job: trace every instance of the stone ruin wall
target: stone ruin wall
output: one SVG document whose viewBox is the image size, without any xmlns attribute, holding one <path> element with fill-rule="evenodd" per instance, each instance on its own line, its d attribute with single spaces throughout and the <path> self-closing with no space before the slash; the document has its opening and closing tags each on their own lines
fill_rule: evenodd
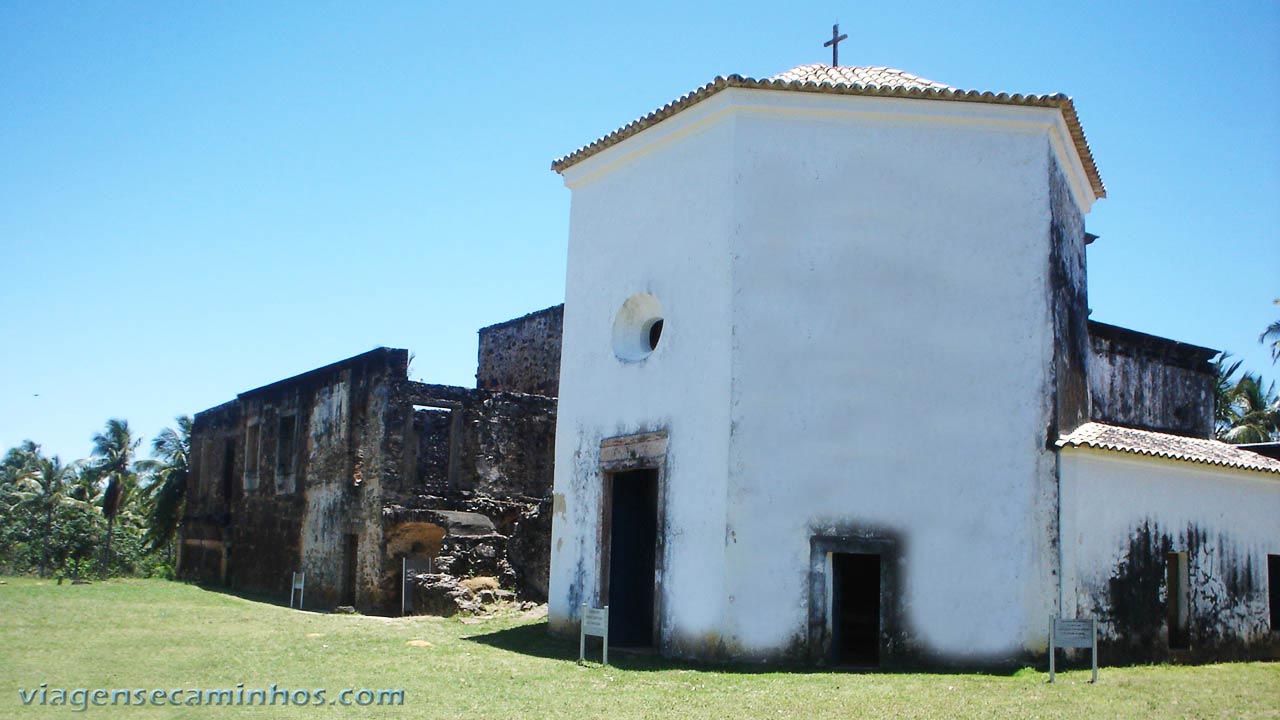
<svg viewBox="0 0 1280 720">
<path fill-rule="evenodd" d="M 482 591 L 541 602 L 546 598 L 549 568 L 550 518 L 556 399 L 557 390 L 562 305 L 481 330 L 479 390 L 407 381 L 408 351 L 382 348 L 238 395 L 238 399 L 195 415 L 188 508 L 181 532 L 180 573 L 191 579 L 279 597 L 287 596 L 292 571 L 306 571 L 308 607 L 327 607 L 351 603 L 364 610 L 399 612 L 402 558 L 433 559 L 434 569 L 455 589 L 475 575 L 496 578 L 499 586 Z"/>
<path fill-rule="evenodd" d="M 483 328 L 479 332 L 477 389 L 510 392 L 554 397 L 558 396 L 561 341 L 563 330 L 563 305 L 557 305 L 522 317 Z"/>
<path fill-rule="evenodd" d="M 308 605 L 331 606 L 346 600 L 369 608 L 386 602 L 376 577 L 381 565 L 380 476 L 387 461 L 381 431 L 390 381 L 405 374 L 407 351 L 383 348 L 245 393 L 233 401 L 194 416 L 192 439 L 192 473 L 188 481 L 188 506 L 182 529 L 183 545 L 180 572 L 185 577 L 256 593 L 287 596 L 292 572 L 306 571 Z M 356 581 L 352 587 L 344 576 L 347 536 L 355 537 Z M 214 563 L 215 541 L 217 553 L 226 552 L 225 572 Z"/>
<path fill-rule="evenodd" d="M 240 425 L 240 407 L 238 401 L 232 401 L 197 414 L 193 419 L 185 515 L 182 520 L 177 572 L 183 576 L 212 582 L 224 580 L 226 558 L 224 554 L 232 502 L 223 479 L 226 464 L 225 455 L 217 452 L 228 440 L 235 441 Z"/>
<path fill-rule="evenodd" d="M 477 576 L 496 577 L 501 587 L 517 593 L 523 600 L 545 601 L 549 574 L 550 512 L 556 401 L 552 398 L 409 382 L 402 385 L 398 394 L 406 416 L 397 424 L 404 429 L 393 442 L 402 445 L 405 471 L 394 489 L 389 486 L 386 496 L 387 563 L 398 572 L 402 556 L 433 557 L 433 574 L 451 576 L 451 582 L 436 578 L 426 581 L 437 586 Z M 492 523 L 490 530 L 479 530 L 449 521 L 453 514 L 478 514 Z M 438 607 L 440 601 L 430 593 L 417 604 Z"/>
</svg>

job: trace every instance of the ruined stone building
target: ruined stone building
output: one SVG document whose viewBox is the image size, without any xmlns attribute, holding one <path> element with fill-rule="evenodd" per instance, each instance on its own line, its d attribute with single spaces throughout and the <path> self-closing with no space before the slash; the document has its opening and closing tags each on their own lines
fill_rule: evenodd
<svg viewBox="0 0 1280 720">
<path fill-rule="evenodd" d="M 997 665 L 1044 660 L 1053 616 L 1098 618 L 1105 661 L 1264 656 L 1280 648 L 1280 461 L 1212 440 L 1213 351 L 1088 320 L 1085 215 L 1105 191 L 1072 101 L 1068 97 L 967 92 L 892 69 L 810 65 L 766 79 L 720 78 L 554 162 L 572 194 L 556 449 L 550 608 L 552 630 L 576 633 L 581 604 L 609 605 L 615 644 L 652 647 L 667 656 L 739 660 L 799 660 L 846 665 Z"/>
<path fill-rule="evenodd" d="M 480 330 L 477 389 L 409 381 L 407 350 L 381 348 L 253 390 L 194 416 L 186 515 L 182 524 L 179 569 L 183 577 L 286 597 L 293 571 L 305 572 L 307 607 L 350 605 L 368 611 L 399 611 L 405 558 L 416 569 L 454 577 L 493 576 L 526 599 L 541 600 L 547 593 L 553 449 L 562 308 L 558 306 Z"/>
</svg>

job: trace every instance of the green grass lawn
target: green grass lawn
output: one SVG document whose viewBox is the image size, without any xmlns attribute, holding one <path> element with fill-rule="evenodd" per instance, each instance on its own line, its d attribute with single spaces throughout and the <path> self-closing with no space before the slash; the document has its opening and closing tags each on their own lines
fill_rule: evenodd
<svg viewBox="0 0 1280 720">
<path fill-rule="evenodd" d="M 274 717 L 551 718 L 611 717 L 800 718 L 846 717 L 981 718 L 1280 718 L 1280 663 L 1103 668 L 1098 685 L 1087 684 L 1088 670 L 1066 672 L 1051 686 L 1045 673 L 1028 670 L 1012 675 L 794 672 L 687 665 L 646 657 L 615 655 L 616 667 L 577 666 L 577 643 L 548 637 L 544 621 L 511 614 L 480 621 L 424 617 L 386 618 L 319 614 L 295 611 L 174 582 L 126 580 L 75 586 L 12 578 L 0 587 L 0 718 L 87 717 Z M 37 689 L 42 682 L 51 688 L 120 689 L 259 688 L 326 689 L 326 701 L 345 688 L 404 689 L 402 707 L 92 707 L 79 714 L 67 708 L 23 704 L 18 691 Z"/>
</svg>

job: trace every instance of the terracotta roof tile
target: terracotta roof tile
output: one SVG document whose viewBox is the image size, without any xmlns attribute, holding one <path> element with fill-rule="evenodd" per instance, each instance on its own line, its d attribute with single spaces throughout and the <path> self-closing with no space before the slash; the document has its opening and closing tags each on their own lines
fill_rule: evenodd
<svg viewBox="0 0 1280 720">
<path fill-rule="evenodd" d="M 894 68 L 814 65 L 804 65 L 763 80 L 734 75 L 720 77 L 571 153 L 552 162 L 552 170 L 560 172 L 730 87 L 831 94 L 892 97 L 1056 108 L 1060 110 L 1094 193 L 1099 198 L 1106 197 L 1106 192 L 1071 99 L 1064 95 L 1027 95 L 963 90 L 912 75 Z"/>
<path fill-rule="evenodd" d="M 820 64 L 800 66 L 773 76 L 768 80 L 787 82 L 809 82 L 836 85 L 856 85 L 870 87 L 929 89 L 956 91 L 956 88 L 916 76 L 897 69 L 886 67 L 832 66 Z"/>
<path fill-rule="evenodd" d="M 1057 440 L 1057 447 L 1084 447 L 1241 469 L 1280 474 L 1280 461 L 1220 441 L 1186 437 L 1093 422 L 1087 423 Z"/>
</svg>

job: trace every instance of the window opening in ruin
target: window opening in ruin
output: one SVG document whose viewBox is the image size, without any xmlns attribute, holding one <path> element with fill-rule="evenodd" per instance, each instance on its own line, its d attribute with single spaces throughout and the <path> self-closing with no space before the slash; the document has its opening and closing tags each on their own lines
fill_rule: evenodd
<svg viewBox="0 0 1280 720">
<path fill-rule="evenodd" d="M 1190 604 L 1188 576 L 1188 557 L 1186 552 L 1170 552 L 1166 556 L 1167 619 L 1169 648 L 1174 649 L 1185 649 L 1189 647 Z"/>
<path fill-rule="evenodd" d="M 280 417 L 277 444 L 277 474 L 286 475 L 293 473 L 294 466 L 296 421 L 295 415 Z"/>
<path fill-rule="evenodd" d="M 437 493 L 447 493 L 452 487 L 451 481 L 456 475 L 454 468 L 459 433 L 454 431 L 461 418 L 461 413 L 455 413 L 452 408 L 420 405 L 414 405 L 412 424 L 416 441 L 412 449 L 413 455 L 412 471 L 418 485 L 428 492 Z"/>
<path fill-rule="evenodd" d="M 1280 555 L 1267 555 L 1269 605 L 1270 609 L 1270 626 L 1273 633 L 1280 633 Z"/>
<path fill-rule="evenodd" d="M 847 553 L 832 553 L 832 641 L 833 663 L 840 665 L 869 667 L 879 665 L 881 574 L 881 556 L 877 554 Z"/>
<path fill-rule="evenodd" d="M 356 577 L 358 542 L 358 534 L 347 534 L 344 537 L 342 579 L 342 605 L 355 606 Z"/>
<path fill-rule="evenodd" d="M 258 471 L 259 440 L 260 436 L 259 426 L 256 423 L 248 426 L 246 432 L 245 455 L 245 473 L 246 479 L 256 479 Z"/>
<path fill-rule="evenodd" d="M 653 647 L 655 637 L 655 623 L 658 475 L 656 468 L 615 473 L 609 477 L 606 536 L 609 544 L 604 555 L 608 561 L 607 578 L 603 601 L 609 605 L 609 626 L 610 644 L 622 647 Z"/>
<path fill-rule="evenodd" d="M 224 441 L 224 450 L 221 469 L 222 473 L 223 497 L 229 503 L 239 498 L 239 488 L 234 481 L 235 445 L 235 440 L 229 438 Z"/>
</svg>

